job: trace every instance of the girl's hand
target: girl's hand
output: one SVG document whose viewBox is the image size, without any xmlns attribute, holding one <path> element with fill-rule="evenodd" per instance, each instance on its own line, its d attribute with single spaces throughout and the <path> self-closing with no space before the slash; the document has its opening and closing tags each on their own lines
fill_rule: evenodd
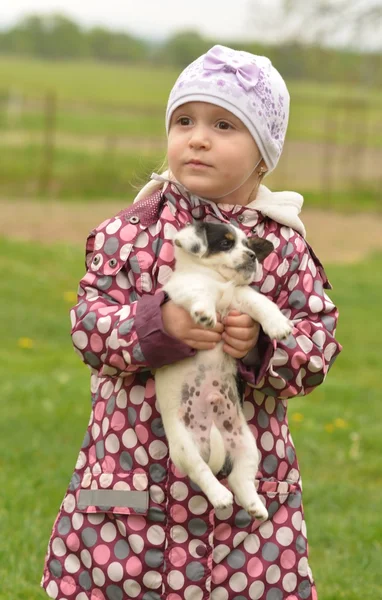
<svg viewBox="0 0 382 600">
<path fill-rule="evenodd" d="M 239 359 L 244 357 L 257 343 L 260 330 L 260 324 L 254 320 L 248 315 L 232 309 L 223 320 L 224 330 L 222 337 L 224 342 L 223 349 L 226 353 L 235 358 Z"/>
<path fill-rule="evenodd" d="M 225 328 L 221 322 L 220 315 L 217 315 L 218 319 L 217 325 L 213 329 L 209 329 L 196 325 L 188 312 L 170 300 L 161 306 L 162 319 L 165 331 L 170 335 L 178 339 L 184 343 L 197 350 L 204 350 L 213 349 L 217 343 L 221 341 L 222 337 L 221 335 Z"/>
</svg>

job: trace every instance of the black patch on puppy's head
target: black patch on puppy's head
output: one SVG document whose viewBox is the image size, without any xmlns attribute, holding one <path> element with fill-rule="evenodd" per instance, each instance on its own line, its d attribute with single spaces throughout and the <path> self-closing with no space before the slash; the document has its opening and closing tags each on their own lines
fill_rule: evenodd
<svg viewBox="0 0 382 600">
<path fill-rule="evenodd" d="M 197 226 L 197 234 L 203 236 L 207 243 L 207 250 L 205 257 L 222 252 L 226 252 L 232 249 L 236 242 L 236 238 L 233 227 L 224 224 L 206 223 L 199 223 Z"/>
</svg>

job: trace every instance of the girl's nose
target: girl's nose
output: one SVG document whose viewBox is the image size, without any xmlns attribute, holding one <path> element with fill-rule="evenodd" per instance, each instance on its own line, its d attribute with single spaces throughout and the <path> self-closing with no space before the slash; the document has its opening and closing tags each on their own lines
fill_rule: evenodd
<svg viewBox="0 0 382 600">
<path fill-rule="evenodd" d="M 191 134 L 189 140 L 189 146 L 192 148 L 206 148 L 206 149 L 210 148 L 210 140 L 206 128 L 201 126 L 197 126 L 192 129 Z"/>
</svg>

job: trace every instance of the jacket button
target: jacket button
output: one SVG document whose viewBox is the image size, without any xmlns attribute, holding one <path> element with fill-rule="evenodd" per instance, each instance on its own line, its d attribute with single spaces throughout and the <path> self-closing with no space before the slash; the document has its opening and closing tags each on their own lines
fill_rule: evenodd
<svg viewBox="0 0 382 600">
<path fill-rule="evenodd" d="M 129 222 L 133 224 L 135 224 L 139 223 L 140 220 L 138 216 L 133 216 L 129 218 Z"/>
<path fill-rule="evenodd" d="M 238 217 L 238 221 L 241 223 L 244 221 L 245 217 L 243 215 L 239 215 Z"/>
<path fill-rule="evenodd" d="M 252 233 L 256 234 L 257 230 L 256 227 L 253 227 L 252 229 Z"/>
<path fill-rule="evenodd" d="M 206 547 L 203 545 L 198 545 L 196 548 L 196 553 L 201 557 L 205 556 L 206 552 Z"/>
<path fill-rule="evenodd" d="M 113 258 L 109 260 L 109 266 L 113 268 L 114 267 L 117 265 L 117 259 L 115 258 Z"/>
</svg>

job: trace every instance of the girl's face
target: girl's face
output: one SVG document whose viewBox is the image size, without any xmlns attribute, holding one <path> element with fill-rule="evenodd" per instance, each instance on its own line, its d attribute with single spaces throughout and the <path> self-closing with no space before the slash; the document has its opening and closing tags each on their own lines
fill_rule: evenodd
<svg viewBox="0 0 382 600">
<path fill-rule="evenodd" d="M 169 167 L 175 178 L 191 192 L 201 197 L 223 203 L 245 205 L 258 181 L 258 169 L 254 170 L 261 157 L 258 147 L 245 125 L 234 115 L 225 109 L 207 102 L 189 102 L 178 107 L 172 115 L 168 139 L 168 161 Z"/>
</svg>

